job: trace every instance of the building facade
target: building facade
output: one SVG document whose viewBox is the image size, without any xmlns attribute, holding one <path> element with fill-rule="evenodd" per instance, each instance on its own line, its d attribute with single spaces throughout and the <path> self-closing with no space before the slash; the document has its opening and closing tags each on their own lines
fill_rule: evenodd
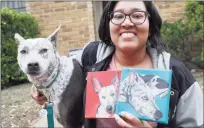
<svg viewBox="0 0 204 128">
<path fill-rule="evenodd" d="M 41 34 L 40 37 L 46 37 L 50 34 L 61 24 L 62 26 L 58 34 L 58 38 L 57 47 L 58 50 L 61 55 L 67 55 L 69 50 L 77 48 L 81 48 L 90 41 L 98 40 L 98 29 L 100 17 L 102 13 L 104 7 L 106 3 L 105 1 L 100 1 L 78 2 L 73 2 L 26 2 L 26 11 L 35 17 L 39 24 Z M 184 10 L 185 2 L 177 2 L 154 2 L 163 20 L 168 20 L 169 22 L 173 22 L 182 17 Z"/>
</svg>

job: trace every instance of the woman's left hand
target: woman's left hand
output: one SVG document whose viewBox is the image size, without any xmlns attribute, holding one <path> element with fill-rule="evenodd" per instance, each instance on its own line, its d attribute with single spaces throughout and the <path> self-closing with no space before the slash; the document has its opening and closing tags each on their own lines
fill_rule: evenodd
<svg viewBox="0 0 204 128">
<path fill-rule="evenodd" d="M 121 112 L 121 116 L 120 116 L 116 114 L 115 113 L 114 117 L 116 121 L 119 125 L 120 126 L 126 128 L 140 128 L 144 127 L 147 128 L 151 128 L 151 127 L 146 121 L 142 121 L 137 118 L 131 114 L 127 112 Z"/>
</svg>

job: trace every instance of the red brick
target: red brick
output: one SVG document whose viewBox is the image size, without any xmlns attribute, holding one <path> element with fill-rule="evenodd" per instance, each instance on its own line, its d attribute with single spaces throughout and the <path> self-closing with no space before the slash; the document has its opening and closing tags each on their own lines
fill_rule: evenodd
<svg viewBox="0 0 204 128">
<path fill-rule="evenodd" d="M 44 9 L 44 13 L 48 13 L 53 12 L 53 9 Z"/>
<path fill-rule="evenodd" d="M 173 17 L 180 17 L 185 13 L 181 12 L 174 12 L 170 15 Z"/>
<path fill-rule="evenodd" d="M 64 23 L 61 27 L 62 29 L 67 27 L 66 23 L 65 25 Z"/>
<path fill-rule="evenodd" d="M 63 41 L 67 41 L 71 39 L 71 37 L 67 36 L 63 37 L 62 38 Z"/>
<path fill-rule="evenodd" d="M 65 11 L 65 8 L 59 8 L 55 9 L 55 12 L 64 11 Z"/>
<path fill-rule="evenodd" d="M 69 44 L 74 44 L 78 42 L 75 41 L 69 41 Z"/>
<path fill-rule="evenodd" d="M 68 11 L 71 10 L 75 10 L 76 8 L 76 7 L 72 5 L 73 6 L 67 6 L 64 8 Z"/>
<path fill-rule="evenodd" d="M 87 5 L 85 4 L 81 4 L 83 5 L 79 5 L 78 4 L 77 9 L 82 9 L 87 8 Z"/>
<path fill-rule="evenodd" d="M 166 20 L 169 22 L 174 22 L 179 18 L 170 18 Z"/>
</svg>

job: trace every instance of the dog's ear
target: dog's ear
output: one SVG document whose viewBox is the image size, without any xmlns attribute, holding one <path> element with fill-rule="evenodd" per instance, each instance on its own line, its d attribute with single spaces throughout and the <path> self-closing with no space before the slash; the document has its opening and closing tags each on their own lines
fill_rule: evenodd
<svg viewBox="0 0 204 128">
<path fill-rule="evenodd" d="M 151 79 L 147 84 L 151 89 L 154 93 L 155 97 L 157 95 L 159 95 L 161 98 L 167 95 L 168 93 L 169 84 L 164 80 L 162 79 L 158 76 L 155 76 L 152 78 Z"/>
<path fill-rule="evenodd" d="M 137 74 L 132 70 L 130 70 L 129 73 L 129 84 L 134 84 L 136 81 L 136 76 Z"/>
<path fill-rule="evenodd" d="M 48 41 L 49 39 L 55 48 L 56 47 L 57 35 L 58 32 L 61 27 L 61 24 L 54 32 L 47 37 Z"/>
<path fill-rule="evenodd" d="M 140 77 L 140 75 L 133 70 L 130 70 L 129 75 L 129 84 L 131 84 L 140 83 L 141 85 L 145 84 L 144 80 Z"/>
<path fill-rule="evenodd" d="M 116 88 L 119 87 L 120 81 L 120 77 L 118 73 L 116 73 L 115 77 L 114 75 L 111 81 L 111 85 L 114 85 Z"/>
<path fill-rule="evenodd" d="M 24 38 L 17 33 L 15 33 L 14 37 L 16 40 L 19 45 L 21 41 L 26 40 Z"/>
<path fill-rule="evenodd" d="M 101 85 L 101 84 L 97 78 L 91 78 L 92 85 L 94 90 L 96 93 L 100 92 L 102 86 Z"/>
</svg>

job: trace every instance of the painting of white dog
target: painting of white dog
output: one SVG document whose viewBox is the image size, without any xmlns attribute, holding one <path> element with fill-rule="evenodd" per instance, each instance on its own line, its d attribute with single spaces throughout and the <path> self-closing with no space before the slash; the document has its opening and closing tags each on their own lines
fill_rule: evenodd
<svg viewBox="0 0 204 128">
<path fill-rule="evenodd" d="M 117 92 L 119 85 L 119 75 L 121 74 L 114 72 L 116 71 L 104 71 L 100 72 L 90 72 L 88 73 L 87 86 L 86 106 L 86 108 L 85 117 L 90 118 L 113 118 L 113 114 L 115 113 L 115 107 L 117 99 Z"/>
<path fill-rule="evenodd" d="M 122 111 L 127 111 L 134 114 L 137 118 L 144 120 L 155 121 L 155 122 L 166 123 L 168 122 L 168 112 L 169 108 L 170 92 L 171 82 L 172 72 L 169 70 L 163 70 L 137 69 L 133 69 L 123 68 L 121 78 L 118 101 L 116 107 L 116 112 L 119 113 Z"/>
</svg>

